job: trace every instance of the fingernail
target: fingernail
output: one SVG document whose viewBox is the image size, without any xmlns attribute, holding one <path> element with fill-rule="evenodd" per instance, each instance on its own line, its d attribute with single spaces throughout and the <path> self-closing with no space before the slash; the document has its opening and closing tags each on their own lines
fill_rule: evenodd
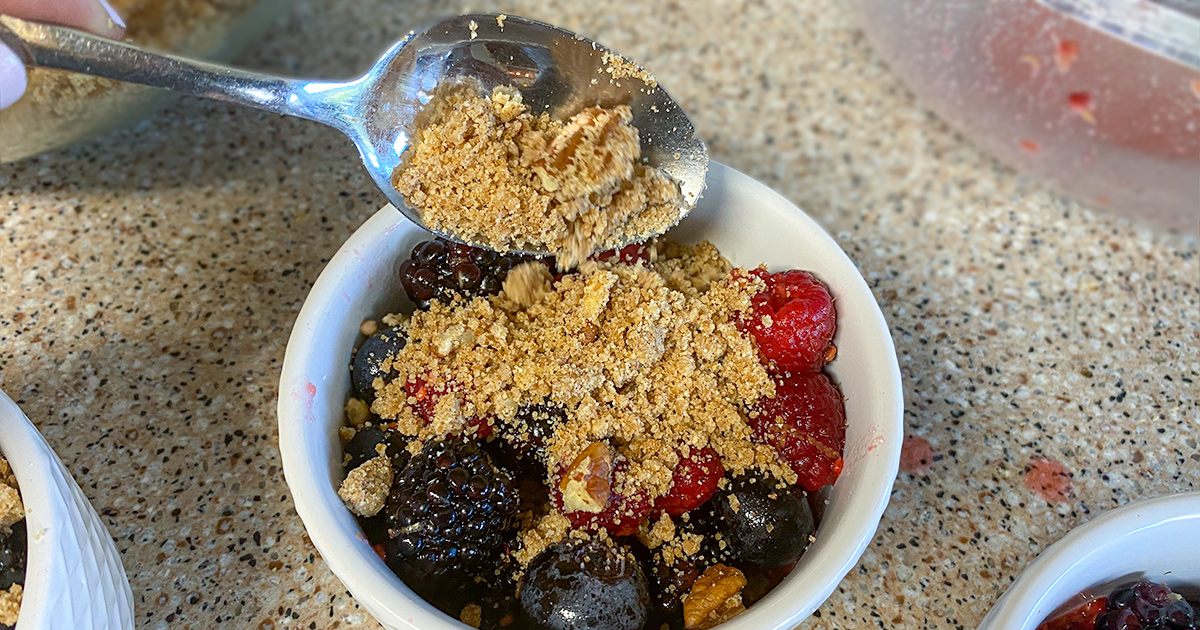
<svg viewBox="0 0 1200 630">
<path fill-rule="evenodd" d="M 105 10 L 110 20 L 115 28 L 119 28 L 123 32 L 126 27 L 126 25 L 120 16 L 107 0 L 97 0 L 99 3 Z"/>
<path fill-rule="evenodd" d="M 17 101 L 25 92 L 27 81 L 24 65 L 14 52 L 3 44 L 0 44 L 0 109 L 6 108 Z"/>
</svg>

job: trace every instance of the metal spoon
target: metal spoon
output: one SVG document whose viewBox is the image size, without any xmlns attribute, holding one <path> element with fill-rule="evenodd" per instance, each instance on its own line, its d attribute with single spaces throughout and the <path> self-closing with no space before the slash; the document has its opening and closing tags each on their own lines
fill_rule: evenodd
<svg viewBox="0 0 1200 630">
<path fill-rule="evenodd" d="M 363 77 L 348 82 L 299 80 L 275 77 L 154 52 L 63 27 L 29 22 L 0 15 L 0 37 L 26 64 L 72 71 L 240 104 L 324 123 L 346 134 L 357 145 L 367 170 L 387 199 L 409 219 L 424 227 L 419 212 L 409 207 L 391 184 L 391 175 L 416 132 L 416 117 L 440 83 L 449 80 L 475 79 L 488 91 L 499 85 L 517 86 L 530 109 L 562 120 L 589 106 L 631 105 L 644 159 L 651 165 L 660 167 L 679 182 L 688 210 L 696 203 L 704 186 L 708 160 L 705 145 L 697 138 L 690 119 L 662 88 L 631 77 L 614 80 L 604 69 L 612 60 L 610 51 L 585 38 L 541 22 L 492 14 L 455 16 L 409 34 L 390 48 Z M 456 241 L 452 234 L 439 234 Z"/>
</svg>

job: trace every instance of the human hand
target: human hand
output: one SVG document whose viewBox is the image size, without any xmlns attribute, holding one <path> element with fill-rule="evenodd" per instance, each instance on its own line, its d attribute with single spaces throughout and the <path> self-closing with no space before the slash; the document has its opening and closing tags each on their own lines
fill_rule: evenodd
<svg viewBox="0 0 1200 630">
<path fill-rule="evenodd" d="M 122 38 L 126 25 L 107 0 L 0 0 L 0 15 L 6 15 L 32 21 L 52 23 L 76 28 L 114 39 Z M 5 45 L 0 42 L 0 110 L 19 100 L 25 90 L 27 79 L 24 66 L 19 57 Z"/>
</svg>

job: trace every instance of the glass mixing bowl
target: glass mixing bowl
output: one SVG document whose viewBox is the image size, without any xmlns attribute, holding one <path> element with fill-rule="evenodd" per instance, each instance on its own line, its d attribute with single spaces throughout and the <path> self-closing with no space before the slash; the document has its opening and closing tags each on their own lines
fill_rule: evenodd
<svg viewBox="0 0 1200 630">
<path fill-rule="evenodd" d="M 61 147 L 140 120 L 175 99 L 177 95 L 144 87 L 54 70 L 30 68 L 28 91 L 16 104 L 0 112 L 0 163 L 15 161 Z M 127 25 L 126 38 L 134 43 L 156 49 L 216 61 L 228 61 L 264 30 L 273 18 L 288 4 L 289 0 L 110 0 Z"/>
<path fill-rule="evenodd" d="M 850 0 L 863 27 L 879 54 L 927 106 L 982 148 L 1020 170 L 1049 181 L 1088 205 L 1108 208 L 1184 232 L 1200 232 L 1200 0 Z"/>
</svg>

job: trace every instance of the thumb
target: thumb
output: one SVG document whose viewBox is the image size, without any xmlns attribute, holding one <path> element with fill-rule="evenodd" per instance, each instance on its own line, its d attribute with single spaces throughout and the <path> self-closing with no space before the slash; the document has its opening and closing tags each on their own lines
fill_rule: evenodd
<svg viewBox="0 0 1200 630">
<path fill-rule="evenodd" d="M 51 23 L 76 28 L 114 39 L 122 37 L 125 29 L 125 24 L 113 7 L 105 0 L 0 0 L 0 13 L 30 21 Z"/>
<path fill-rule="evenodd" d="M 120 38 L 124 35 L 125 24 L 119 15 L 106 0 L 0 0 L 0 13 L 26 20 L 51 23 L 77 28 L 110 38 Z M 17 101 L 23 94 L 27 85 L 27 77 L 21 59 L 9 48 L 0 42 L 0 110 Z"/>
</svg>

